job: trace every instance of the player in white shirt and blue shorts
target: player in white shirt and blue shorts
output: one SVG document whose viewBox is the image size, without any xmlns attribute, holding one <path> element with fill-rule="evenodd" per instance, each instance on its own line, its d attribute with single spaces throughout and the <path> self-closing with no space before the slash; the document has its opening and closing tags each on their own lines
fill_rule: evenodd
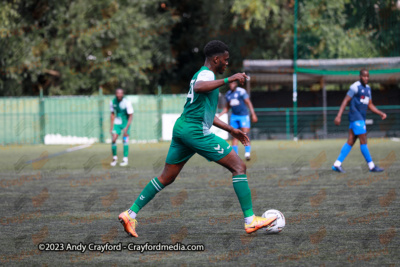
<svg viewBox="0 0 400 267">
<path fill-rule="evenodd" d="M 360 80 L 352 84 L 340 107 L 340 109 L 334 121 L 335 125 L 340 125 L 342 113 L 349 102 L 350 102 L 350 108 L 348 116 L 350 122 L 348 139 L 342 148 L 339 156 L 332 166 L 332 170 L 343 173 L 345 172 L 342 167 L 342 163 L 349 153 L 357 138 L 360 140 L 360 148 L 371 172 L 380 172 L 384 171 L 373 163 L 367 144 L 367 133 L 365 121 L 368 108 L 373 112 L 381 116 L 382 120 L 388 116 L 376 108 L 372 101 L 371 88 L 367 84 L 369 80 L 369 71 L 363 68 L 360 72 Z"/>
<path fill-rule="evenodd" d="M 249 133 L 251 125 L 251 122 L 256 123 L 258 119 L 254 111 L 254 109 L 249 97 L 245 89 L 238 87 L 237 81 L 229 84 L 229 89 L 225 96 L 227 102 L 226 106 L 223 110 L 219 115 L 219 117 L 228 112 L 231 107 L 232 113 L 230 119 L 230 124 L 233 128 L 237 129 L 241 129 L 244 133 Z M 247 146 L 245 146 L 245 156 L 246 160 L 250 160 L 251 152 L 251 146 L 250 144 Z M 234 151 L 238 154 L 238 140 L 232 137 L 232 147 Z M 251 121 L 250 123 L 249 110 L 251 115 Z"/>
</svg>

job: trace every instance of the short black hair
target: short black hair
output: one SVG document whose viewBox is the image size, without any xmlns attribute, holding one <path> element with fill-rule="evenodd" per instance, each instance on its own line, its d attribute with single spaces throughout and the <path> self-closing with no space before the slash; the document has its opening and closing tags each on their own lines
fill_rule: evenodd
<svg viewBox="0 0 400 267">
<path fill-rule="evenodd" d="M 360 74 L 361 76 L 363 72 L 367 72 L 369 71 L 365 68 L 363 68 L 360 70 Z"/>
<path fill-rule="evenodd" d="M 223 54 L 226 51 L 230 52 L 229 51 L 229 49 L 227 45 L 221 41 L 217 40 L 213 40 L 209 42 L 208 42 L 204 48 L 203 53 L 204 51 L 204 55 L 208 58 L 210 58 L 214 56 L 219 54 Z"/>
</svg>

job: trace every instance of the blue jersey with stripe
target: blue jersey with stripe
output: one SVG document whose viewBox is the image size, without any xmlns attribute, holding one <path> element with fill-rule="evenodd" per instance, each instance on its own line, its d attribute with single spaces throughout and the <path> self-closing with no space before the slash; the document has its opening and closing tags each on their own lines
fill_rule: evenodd
<svg viewBox="0 0 400 267">
<path fill-rule="evenodd" d="M 359 80 L 351 85 L 349 90 L 347 94 L 348 95 L 352 98 L 350 102 L 350 110 L 348 115 L 350 123 L 359 120 L 365 120 L 369 102 L 372 98 L 371 92 L 371 88 L 368 85 L 364 86 Z"/>
<path fill-rule="evenodd" d="M 244 101 L 245 99 L 249 98 L 249 97 L 245 89 L 238 87 L 234 91 L 230 90 L 229 89 L 225 96 L 227 101 L 232 109 L 232 113 L 235 115 L 248 115 L 248 110 L 246 105 Z"/>
</svg>

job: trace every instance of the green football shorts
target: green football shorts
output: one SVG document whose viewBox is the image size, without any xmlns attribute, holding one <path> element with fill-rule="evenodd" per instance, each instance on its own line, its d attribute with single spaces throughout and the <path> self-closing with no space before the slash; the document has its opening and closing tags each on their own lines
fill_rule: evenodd
<svg viewBox="0 0 400 267">
<path fill-rule="evenodd" d="M 112 132 L 112 134 L 115 134 L 120 135 L 122 131 L 126 126 L 128 124 L 122 124 L 116 125 L 114 124 Z M 128 128 L 127 134 L 129 135 L 130 129 L 131 124 Z"/>
<path fill-rule="evenodd" d="M 193 123 L 185 121 L 185 117 L 180 117 L 176 122 L 173 129 L 173 136 L 166 160 L 166 163 L 171 164 L 177 164 L 189 160 L 196 152 L 210 161 L 217 161 L 223 158 L 231 152 L 232 148 L 225 140 L 212 133 L 207 135 L 203 135 L 203 128 L 201 123 Z"/>
</svg>

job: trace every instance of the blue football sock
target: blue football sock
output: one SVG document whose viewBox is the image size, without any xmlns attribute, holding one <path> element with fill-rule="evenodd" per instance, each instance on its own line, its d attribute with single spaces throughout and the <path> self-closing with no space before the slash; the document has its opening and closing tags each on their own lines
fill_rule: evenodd
<svg viewBox="0 0 400 267">
<path fill-rule="evenodd" d="M 237 153 L 235 154 L 238 154 L 238 146 L 234 146 L 232 145 L 233 150 Z"/>
<path fill-rule="evenodd" d="M 250 146 L 245 146 L 245 152 L 248 153 L 246 152 L 250 153 L 251 151 L 251 146 L 249 145 Z"/>
<path fill-rule="evenodd" d="M 352 145 L 351 147 L 348 143 L 345 143 L 342 148 L 339 156 L 337 160 L 341 162 L 345 161 L 344 160 L 347 156 L 351 150 L 352 149 Z"/>
<path fill-rule="evenodd" d="M 361 144 L 360 147 L 362 153 L 367 163 L 372 162 L 372 160 L 367 144 Z"/>
</svg>

